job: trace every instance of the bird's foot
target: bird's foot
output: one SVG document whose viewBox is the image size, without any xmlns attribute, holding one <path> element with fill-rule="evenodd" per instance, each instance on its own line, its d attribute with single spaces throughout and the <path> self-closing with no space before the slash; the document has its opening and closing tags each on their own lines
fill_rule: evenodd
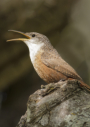
<svg viewBox="0 0 90 127">
<path fill-rule="evenodd" d="M 67 81 L 65 79 L 60 79 L 59 82 Z"/>
</svg>

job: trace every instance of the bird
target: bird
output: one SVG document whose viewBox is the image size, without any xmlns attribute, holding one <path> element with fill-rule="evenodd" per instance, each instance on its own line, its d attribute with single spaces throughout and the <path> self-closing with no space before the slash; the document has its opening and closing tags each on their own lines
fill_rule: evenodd
<svg viewBox="0 0 90 127">
<path fill-rule="evenodd" d="M 45 35 L 35 32 L 28 32 L 26 33 L 14 30 L 8 30 L 10 31 L 18 33 L 23 35 L 27 38 L 19 38 L 7 40 L 7 42 L 12 41 L 23 41 L 27 46 L 29 50 L 29 55 L 34 68 L 37 73 L 40 77 L 42 79 L 47 83 L 55 83 L 61 81 L 71 80 L 75 79 L 75 80 L 79 81 L 81 87 L 89 91 L 90 93 L 90 86 L 85 83 L 84 82 L 82 79 L 73 68 L 73 67 L 70 66 L 60 55 L 57 51 L 52 45 L 50 41 Z"/>
</svg>

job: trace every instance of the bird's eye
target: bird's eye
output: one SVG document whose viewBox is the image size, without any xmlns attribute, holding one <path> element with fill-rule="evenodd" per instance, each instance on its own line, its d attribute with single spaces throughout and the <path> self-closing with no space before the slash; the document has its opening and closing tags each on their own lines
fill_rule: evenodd
<svg viewBox="0 0 90 127">
<path fill-rule="evenodd" d="M 32 37 L 35 37 L 35 34 L 32 34 Z"/>
</svg>

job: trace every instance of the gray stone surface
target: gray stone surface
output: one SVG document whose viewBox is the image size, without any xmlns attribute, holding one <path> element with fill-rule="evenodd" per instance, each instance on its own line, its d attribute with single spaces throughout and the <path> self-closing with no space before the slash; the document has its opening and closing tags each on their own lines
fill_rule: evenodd
<svg viewBox="0 0 90 127">
<path fill-rule="evenodd" d="M 90 127 L 90 93 L 89 93 L 81 88 L 79 83 L 77 81 L 73 80 L 72 81 L 68 81 L 50 84 L 47 85 L 40 90 L 37 91 L 31 95 L 30 96 L 27 105 L 27 110 L 24 116 L 22 117 L 21 118 L 17 126 L 18 127 Z"/>
</svg>

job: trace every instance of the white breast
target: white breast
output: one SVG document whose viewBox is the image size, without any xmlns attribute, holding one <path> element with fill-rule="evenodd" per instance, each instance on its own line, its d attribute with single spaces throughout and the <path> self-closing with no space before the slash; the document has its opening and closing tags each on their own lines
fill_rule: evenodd
<svg viewBox="0 0 90 127">
<path fill-rule="evenodd" d="M 28 46 L 30 53 L 31 62 L 33 63 L 35 59 L 35 57 L 37 53 L 43 45 L 43 43 L 40 44 L 30 43 Z"/>
</svg>

